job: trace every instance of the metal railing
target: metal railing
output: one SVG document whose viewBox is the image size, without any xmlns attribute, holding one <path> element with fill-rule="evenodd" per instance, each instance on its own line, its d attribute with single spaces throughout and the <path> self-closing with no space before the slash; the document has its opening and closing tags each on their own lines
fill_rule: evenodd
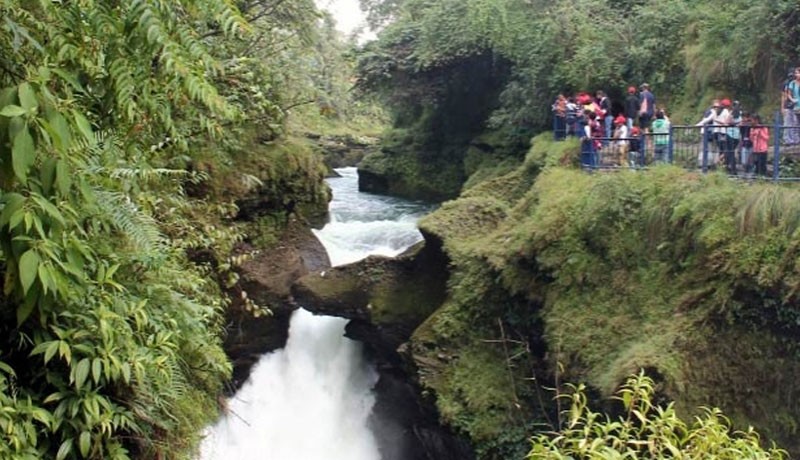
<svg viewBox="0 0 800 460">
<path fill-rule="evenodd" d="M 741 142 L 743 134 L 738 126 L 694 125 L 673 125 L 666 134 L 647 133 L 635 138 L 621 138 L 602 137 L 581 141 L 581 167 L 590 170 L 643 169 L 658 163 L 668 163 L 705 173 L 709 171 L 724 171 L 733 176 L 789 181 L 800 181 L 800 127 L 784 126 L 777 114 L 773 126 L 763 125 L 769 133 L 767 152 L 755 152 Z M 556 133 L 556 139 L 567 138 L 568 132 Z M 788 143 L 795 140 L 799 142 Z"/>
</svg>

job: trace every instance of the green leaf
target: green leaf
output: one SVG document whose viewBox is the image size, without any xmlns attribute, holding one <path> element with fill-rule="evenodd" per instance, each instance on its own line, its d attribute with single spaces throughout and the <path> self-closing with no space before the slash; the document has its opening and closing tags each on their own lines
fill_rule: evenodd
<svg viewBox="0 0 800 460">
<path fill-rule="evenodd" d="M 49 195 L 55 180 L 56 172 L 57 159 L 52 157 L 45 160 L 42 164 L 40 171 L 40 177 L 44 194 Z"/>
<path fill-rule="evenodd" d="M 64 394 L 60 392 L 56 392 L 49 395 L 43 400 L 43 404 L 47 404 L 51 402 L 59 401 L 64 398 Z"/>
<path fill-rule="evenodd" d="M 67 151 L 71 145 L 71 132 L 66 118 L 58 112 L 54 111 L 48 116 L 48 125 L 50 134 L 55 140 L 56 148 L 63 152 Z"/>
<path fill-rule="evenodd" d="M 55 68 L 51 70 L 55 73 L 55 74 L 59 76 L 67 82 L 77 91 L 78 91 L 84 94 L 85 90 L 76 77 L 72 74 L 60 69 Z"/>
<path fill-rule="evenodd" d="M 71 187 L 72 183 L 72 178 L 70 174 L 69 168 L 65 160 L 59 159 L 56 165 L 56 184 L 60 193 L 63 195 L 67 195 Z"/>
<path fill-rule="evenodd" d="M 79 438 L 79 448 L 80 452 L 83 457 L 87 457 L 89 453 L 91 445 L 91 437 L 89 431 L 83 431 Z"/>
<path fill-rule="evenodd" d="M 26 294 L 35 280 L 38 272 L 38 267 L 40 262 L 40 258 L 37 252 L 33 249 L 29 249 L 20 257 L 18 269 L 20 279 L 23 289 L 23 293 Z"/>
<path fill-rule="evenodd" d="M 60 341 L 53 340 L 48 346 L 45 352 L 44 357 L 44 361 L 45 363 L 49 362 L 52 358 L 57 352 L 59 348 L 59 345 Z"/>
<path fill-rule="evenodd" d="M 0 112 L 0 116 L 10 117 L 18 117 L 27 113 L 25 109 L 21 107 L 16 105 L 11 104 L 5 106 Z"/>
<path fill-rule="evenodd" d="M 71 438 L 64 441 L 59 448 L 56 456 L 56 460 L 64 460 L 72 451 L 73 445 L 73 441 Z"/>
<path fill-rule="evenodd" d="M 34 408 L 31 412 L 32 417 L 37 420 L 47 427 L 51 426 L 53 420 L 52 416 L 49 411 L 41 408 Z"/>
<path fill-rule="evenodd" d="M 90 146 L 95 144 L 95 138 L 92 130 L 91 125 L 88 120 L 84 115 L 77 111 L 73 110 L 72 113 L 75 120 L 77 126 L 79 130 L 86 140 L 90 142 Z"/>
<path fill-rule="evenodd" d="M 35 160 L 35 154 L 34 141 L 29 131 L 26 126 L 14 136 L 12 150 L 12 166 L 15 174 L 23 184 L 26 183 L 28 170 L 33 164 Z"/>
<path fill-rule="evenodd" d="M 0 371 L 1 371 L 6 374 L 12 376 L 16 376 L 16 374 L 11 366 L 1 361 L 0 362 Z"/>
<path fill-rule="evenodd" d="M 57 288 L 53 279 L 49 271 L 46 263 L 40 263 L 38 269 L 38 277 L 41 284 L 43 288 L 43 293 L 47 294 L 48 290 L 51 290 L 55 292 Z"/>
<path fill-rule="evenodd" d="M 17 322 L 18 326 L 24 323 L 24 322 L 31 314 L 36 306 L 36 302 L 38 298 L 38 294 L 35 289 L 32 289 L 25 298 L 22 304 L 17 309 Z"/>
<path fill-rule="evenodd" d="M 92 362 L 92 376 L 95 383 L 98 384 L 100 383 L 101 374 L 102 370 L 102 362 L 100 358 L 94 358 Z"/>
<path fill-rule="evenodd" d="M 5 205 L 0 213 L 0 228 L 8 224 L 12 215 L 21 208 L 25 201 L 25 198 L 19 194 L 14 192 L 5 194 L 2 198 L 5 203 Z"/>
<path fill-rule="evenodd" d="M 64 358 L 67 363 L 67 364 L 71 364 L 71 350 L 68 343 L 62 340 L 59 345 L 59 355 L 63 358 Z"/>
<path fill-rule="evenodd" d="M 126 384 L 129 384 L 131 379 L 131 368 L 128 362 L 122 364 L 121 368 L 123 379 Z"/>
<path fill-rule="evenodd" d="M 87 378 L 90 370 L 90 362 L 88 358 L 84 358 L 78 362 L 75 371 L 75 383 L 76 389 L 80 390 Z"/>
<path fill-rule="evenodd" d="M 37 108 L 38 108 L 38 103 L 36 99 L 36 95 L 29 83 L 25 82 L 20 85 L 18 90 L 19 98 L 21 104 L 23 109 L 27 112 L 31 112 Z"/>
<path fill-rule="evenodd" d="M 37 194 L 32 194 L 31 197 L 47 215 L 58 221 L 62 225 L 66 225 L 65 221 L 61 213 L 58 208 L 45 198 Z"/>
</svg>

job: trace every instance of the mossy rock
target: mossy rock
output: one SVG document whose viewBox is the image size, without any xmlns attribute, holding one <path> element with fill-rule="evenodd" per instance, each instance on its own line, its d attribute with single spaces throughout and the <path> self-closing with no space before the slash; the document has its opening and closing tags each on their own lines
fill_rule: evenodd
<svg viewBox="0 0 800 460">
<path fill-rule="evenodd" d="M 406 340 L 413 330 L 441 305 L 444 299 L 448 274 L 447 267 L 448 261 L 442 253 L 440 243 L 431 237 L 428 242 L 418 245 L 397 258 L 371 256 L 359 262 L 310 274 L 299 279 L 293 287 L 292 291 L 297 302 L 316 313 L 368 321 L 377 327 L 391 331 L 397 347 Z"/>
</svg>

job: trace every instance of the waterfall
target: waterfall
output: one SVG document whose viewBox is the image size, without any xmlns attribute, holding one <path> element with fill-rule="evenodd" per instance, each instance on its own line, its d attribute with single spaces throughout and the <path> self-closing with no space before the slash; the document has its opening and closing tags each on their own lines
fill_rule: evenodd
<svg viewBox="0 0 800 460">
<path fill-rule="evenodd" d="M 364 359 L 360 344 L 344 337 L 345 319 L 315 316 L 302 309 L 294 313 L 290 323 L 289 338 L 285 348 L 263 356 L 254 367 L 248 380 L 228 403 L 228 413 L 209 429 L 200 449 L 200 460 L 381 460 L 377 445 L 367 423 L 374 401 L 372 390 L 378 375 Z M 315 233 L 328 252 L 334 266 L 356 261 L 370 254 L 396 255 L 422 238 L 415 226 L 418 218 L 430 210 L 428 206 L 388 197 L 358 193 L 356 168 L 337 169 L 341 177 L 327 180 L 334 194 L 330 207 L 331 222 Z"/>
</svg>

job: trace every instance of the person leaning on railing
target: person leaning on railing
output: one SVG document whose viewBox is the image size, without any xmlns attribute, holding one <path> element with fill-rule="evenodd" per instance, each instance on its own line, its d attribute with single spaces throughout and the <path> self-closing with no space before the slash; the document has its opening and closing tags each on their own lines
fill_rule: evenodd
<svg viewBox="0 0 800 460">
<path fill-rule="evenodd" d="M 731 121 L 731 114 L 728 108 L 732 105 L 728 99 L 724 99 L 720 101 L 715 100 L 710 114 L 697 123 L 696 126 L 705 126 L 704 130 L 711 128 L 715 141 L 720 153 L 725 155 L 726 161 L 728 157 L 729 145 L 727 134 L 727 126 Z M 709 167 L 719 163 L 719 158 L 714 159 L 709 158 Z"/>
</svg>

